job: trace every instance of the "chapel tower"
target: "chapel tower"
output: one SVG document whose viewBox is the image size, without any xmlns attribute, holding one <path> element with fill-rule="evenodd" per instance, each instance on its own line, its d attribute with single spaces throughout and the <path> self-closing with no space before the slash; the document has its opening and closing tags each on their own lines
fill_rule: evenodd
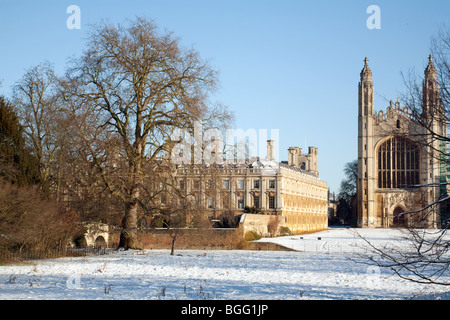
<svg viewBox="0 0 450 320">
<path fill-rule="evenodd" d="M 374 209 L 374 197 L 373 182 L 374 178 L 370 169 L 374 164 L 374 153 L 371 147 L 373 144 L 373 128 L 375 119 L 374 106 L 374 84 L 372 78 L 372 72 L 369 67 L 367 56 L 364 61 L 364 66 L 360 74 L 360 78 L 358 94 L 358 172 L 357 189 L 358 223 L 358 227 L 369 227 L 373 222 L 370 214 Z"/>
<path fill-rule="evenodd" d="M 433 62 L 433 57 L 430 53 L 428 60 L 428 64 L 424 72 L 424 78 L 422 88 L 422 113 L 421 117 L 424 126 L 423 139 L 427 147 L 425 151 L 426 163 L 424 163 L 427 173 L 423 180 L 423 184 L 430 184 L 442 182 L 446 182 L 445 167 L 444 157 L 447 152 L 445 144 L 440 137 L 447 137 L 446 132 L 446 123 L 445 111 L 439 97 L 439 84 L 437 76 L 437 71 Z M 430 188 L 427 194 L 428 198 L 427 201 L 430 203 L 439 197 L 442 192 L 446 192 L 445 188 Z"/>
</svg>

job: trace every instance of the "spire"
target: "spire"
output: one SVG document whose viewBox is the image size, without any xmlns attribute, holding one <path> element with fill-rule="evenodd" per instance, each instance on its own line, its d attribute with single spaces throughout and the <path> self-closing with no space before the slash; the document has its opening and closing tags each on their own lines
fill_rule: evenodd
<svg viewBox="0 0 450 320">
<path fill-rule="evenodd" d="M 359 115 L 363 116 L 374 115 L 374 87 L 372 77 L 372 72 L 369 67 L 368 60 L 367 56 L 364 60 L 364 66 L 360 74 L 361 78 L 359 84 Z"/>
<path fill-rule="evenodd" d="M 425 79 L 428 80 L 436 80 L 437 78 L 437 72 L 435 67 L 433 63 L 433 58 L 432 54 L 430 54 L 428 60 L 428 64 L 424 72 L 425 74 Z"/>
<path fill-rule="evenodd" d="M 438 110 L 440 104 L 439 101 L 439 84 L 437 78 L 437 71 L 433 63 L 433 57 L 430 53 L 428 60 L 428 64 L 424 72 L 424 76 L 422 94 L 422 116 L 431 116 L 439 114 L 441 111 Z"/>
<path fill-rule="evenodd" d="M 360 75 L 361 75 L 361 79 L 370 80 L 372 79 L 372 73 L 369 67 L 368 63 L 369 59 L 367 57 L 364 59 L 364 63 L 365 63 Z"/>
</svg>

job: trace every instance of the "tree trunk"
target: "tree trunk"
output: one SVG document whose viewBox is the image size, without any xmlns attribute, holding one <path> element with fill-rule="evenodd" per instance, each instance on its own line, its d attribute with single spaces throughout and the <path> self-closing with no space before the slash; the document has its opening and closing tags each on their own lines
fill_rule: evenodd
<svg viewBox="0 0 450 320">
<path fill-rule="evenodd" d="M 120 237 L 119 248 L 122 248 L 126 250 L 131 249 L 142 249 L 142 246 L 138 239 L 137 228 L 137 223 L 138 205 L 137 201 L 130 201 L 126 206 L 125 215 L 122 222 L 122 231 Z"/>
<path fill-rule="evenodd" d="M 129 193 L 129 197 L 126 203 L 125 208 L 125 215 L 122 222 L 122 230 L 119 244 L 119 248 L 124 248 L 125 250 L 132 249 L 142 249 L 142 245 L 138 242 L 137 225 L 137 221 L 139 204 L 140 190 L 139 184 L 140 186 L 141 182 L 139 179 L 138 174 L 140 174 L 140 166 L 139 159 L 134 158 L 134 161 L 130 161 L 130 165 L 128 174 L 130 178 L 129 182 L 131 186 Z M 137 144 L 136 148 L 138 152 L 135 153 L 139 155 L 142 150 L 141 144 Z"/>
<path fill-rule="evenodd" d="M 174 248 L 176 240 L 177 235 L 175 233 L 172 237 L 171 253 L 172 257 L 174 254 Z"/>
</svg>

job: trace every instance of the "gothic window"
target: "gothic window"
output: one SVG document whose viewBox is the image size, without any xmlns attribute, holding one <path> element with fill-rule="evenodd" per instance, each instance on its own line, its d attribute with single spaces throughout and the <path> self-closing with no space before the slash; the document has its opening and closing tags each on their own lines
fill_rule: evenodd
<svg viewBox="0 0 450 320">
<path fill-rule="evenodd" d="M 412 185 L 419 183 L 419 152 L 417 144 L 407 138 L 399 136 L 394 136 L 382 143 L 378 149 L 378 188 L 391 189 L 406 188 Z"/>
</svg>

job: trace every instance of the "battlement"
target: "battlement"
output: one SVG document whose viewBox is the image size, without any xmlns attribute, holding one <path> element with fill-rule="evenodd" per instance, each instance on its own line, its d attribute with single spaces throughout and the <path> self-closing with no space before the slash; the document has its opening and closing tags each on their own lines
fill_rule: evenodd
<svg viewBox="0 0 450 320">
<path fill-rule="evenodd" d="M 397 115 L 401 115 L 410 119 L 414 118 L 412 113 L 408 106 L 406 106 L 402 107 L 398 99 L 397 98 L 397 102 L 393 103 L 391 99 L 390 103 L 385 112 L 381 110 L 377 113 L 376 118 L 377 124 L 379 123 L 395 117 Z"/>
</svg>

